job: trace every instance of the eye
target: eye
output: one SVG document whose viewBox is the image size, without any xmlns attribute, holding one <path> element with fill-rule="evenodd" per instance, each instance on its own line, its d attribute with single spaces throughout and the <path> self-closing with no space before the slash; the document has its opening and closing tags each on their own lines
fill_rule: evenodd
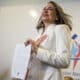
<svg viewBox="0 0 80 80">
<path fill-rule="evenodd" d="M 48 10 L 45 8 L 43 8 L 43 10 Z"/>
<path fill-rule="evenodd" d="M 53 11 L 55 9 L 52 7 L 50 7 L 46 10 L 50 10 Z"/>
</svg>

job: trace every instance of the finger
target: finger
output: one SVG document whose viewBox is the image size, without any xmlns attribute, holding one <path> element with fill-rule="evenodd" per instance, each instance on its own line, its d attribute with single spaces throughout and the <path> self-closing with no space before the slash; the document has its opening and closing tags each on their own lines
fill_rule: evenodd
<svg viewBox="0 0 80 80">
<path fill-rule="evenodd" d="M 36 43 L 39 44 L 43 42 L 47 37 L 47 35 L 44 35 L 42 36 L 38 39 L 37 39 Z"/>
<path fill-rule="evenodd" d="M 47 37 L 47 35 L 45 35 L 41 37 L 41 41 L 44 41 Z"/>
</svg>

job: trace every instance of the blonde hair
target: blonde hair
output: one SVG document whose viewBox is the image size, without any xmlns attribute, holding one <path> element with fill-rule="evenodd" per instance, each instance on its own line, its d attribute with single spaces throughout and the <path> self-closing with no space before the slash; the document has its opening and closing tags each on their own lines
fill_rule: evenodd
<svg viewBox="0 0 80 80">
<path fill-rule="evenodd" d="M 55 19 L 55 24 L 64 24 L 68 25 L 69 29 L 72 30 L 71 21 L 69 18 L 71 16 L 65 13 L 64 12 L 62 8 L 60 7 L 62 6 L 60 6 L 56 3 L 54 1 L 50 1 L 47 3 L 50 3 L 55 7 L 56 13 L 58 19 L 56 21 Z M 39 31 L 41 29 L 43 29 L 44 31 L 45 27 L 45 26 L 42 20 L 41 21 L 41 16 L 40 18 L 37 25 L 36 29 Z"/>
<path fill-rule="evenodd" d="M 74 79 L 70 76 L 65 76 L 64 79 L 64 80 L 68 79 L 66 80 L 72 80 Z"/>
</svg>

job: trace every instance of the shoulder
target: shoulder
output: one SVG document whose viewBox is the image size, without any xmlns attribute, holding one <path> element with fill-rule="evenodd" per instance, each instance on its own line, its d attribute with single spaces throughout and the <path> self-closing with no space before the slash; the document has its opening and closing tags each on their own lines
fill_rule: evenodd
<svg viewBox="0 0 80 80">
<path fill-rule="evenodd" d="M 68 25 L 64 24 L 59 24 L 61 25 L 56 25 L 56 29 L 69 29 Z"/>
<path fill-rule="evenodd" d="M 61 25 L 56 25 L 55 30 L 55 32 L 65 32 L 63 31 L 67 32 L 70 32 L 70 30 L 68 26 L 69 25 L 63 24 L 59 24 Z"/>
</svg>

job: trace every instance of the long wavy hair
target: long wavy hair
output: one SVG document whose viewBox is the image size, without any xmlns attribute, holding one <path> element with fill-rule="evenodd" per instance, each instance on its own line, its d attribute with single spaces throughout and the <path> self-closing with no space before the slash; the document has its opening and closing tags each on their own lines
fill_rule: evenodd
<svg viewBox="0 0 80 80">
<path fill-rule="evenodd" d="M 65 13 L 64 12 L 60 5 L 59 6 L 56 2 L 52 1 L 47 2 L 50 3 L 55 7 L 56 14 L 57 16 L 57 20 L 55 20 L 55 24 L 64 24 L 68 25 L 69 29 L 72 30 L 72 26 L 71 25 L 72 23 L 70 19 L 71 16 Z M 39 32 L 40 29 L 43 29 L 43 32 L 45 30 L 45 26 L 42 20 L 41 21 L 41 17 L 40 17 L 37 25 L 36 28 Z"/>
</svg>

